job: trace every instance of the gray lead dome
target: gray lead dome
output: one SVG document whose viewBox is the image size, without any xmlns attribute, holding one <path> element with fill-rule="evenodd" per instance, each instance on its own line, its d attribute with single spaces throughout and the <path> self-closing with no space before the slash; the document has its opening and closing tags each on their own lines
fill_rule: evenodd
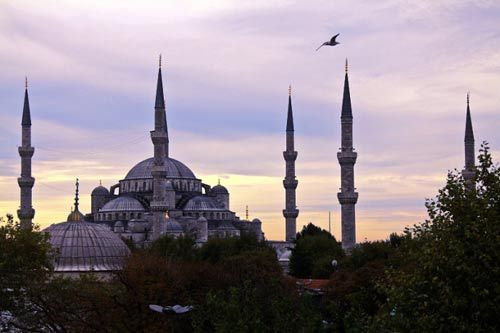
<svg viewBox="0 0 500 333">
<path fill-rule="evenodd" d="M 50 243 L 58 252 L 54 264 L 54 268 L 55 272 L 86 272 L 91 271 L 102 272 L 119 270 L 123 267 L 124 259 L 130 254 L 130 250 L 120 238 L 110 230 L 104 226 L 97 224 L 86 222 L 61 222 L 63 223 L 54 224 L 43 230 L 50 235 Z"/>
<path fill-rule="evenodd" d="M 195 175 L 188 167 L 181 162 L 172 158 L 166 157 L 164 160 L 165 166 L 167 170 L 167 178 L 185 178 L 196 179 Z M 151 173 L 154 161 L 154 158 L 149 158 L 144 160 L 133 167 L 128 173 L 124 179 L 152 179 Z"/>
</svg>

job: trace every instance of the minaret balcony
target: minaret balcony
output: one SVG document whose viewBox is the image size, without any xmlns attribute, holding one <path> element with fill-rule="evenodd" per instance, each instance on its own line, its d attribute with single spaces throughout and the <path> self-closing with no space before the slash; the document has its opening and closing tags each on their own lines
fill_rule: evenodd
<svg viewBox="0 0 500 333">
<path fill-rule="evenodd" d="M 151 141 L 152 139 L 153 144 L 166 144 L 168 141 L 168 135 L 166 132 L 162 131 L 158 131 L 154 130 L 156 131 L 150 131 Z"/>
<path fill-rule="evenodd" d="M 342 151 L 337 153 L 337 157 L 340 165 L 351 165 L 355 164 L 357 157 L 357 152 L 349 151 Z"/>
<path fill-rule="evenodd" d="M 285 161 L 295 161 L 296 159 L 298 154 L 297 151 L 287 151 L 289 150 L 285 151 L 284 150 L 283 154 Z"/>
<path fill-rule="evenodd" d="M 32 188 L 34 184 L 35 180 L 35 178 L 31 177 L 22 177 L 24 176 L 17 178 L 19 187 L 24 188 Z"/>
<path fill-rule="evenodd" d="M 28 146 L 29 147 L 21 146 L 17 148 L 19 149 L 18 150 L 20 157 L 24 158 L 25 157 L 32 157 L 34 154 L 34 147 Z"/>
<path fill-rule="evenodd" d="M 295 209 L 291 210 L 283 210 L 283 216 L 286 218 L 297 218 L 299 213 L 299 211 L 298 209 Z"/>
<path fill-rule="evenodd" d="M 337 194 L 340 205 L 341 204 L 356 204 L 358 199 L 358 193 L 356 192 L 340 192 Z"/>
<path fill-rule="evenodd" d="M 294 178 L 285 178 L 283 181 L 283 185 L 285 189 L 296 189 L 298 185 L 298 180 Z"/>
<path fill-rule="evenodd" d="M 19 219 L 33 219 L 35 214 L 35 210 L 32 208 L 23 208 L 25 209 L 21 209 L 17 210 L 17 215 Z"/>
</svg>

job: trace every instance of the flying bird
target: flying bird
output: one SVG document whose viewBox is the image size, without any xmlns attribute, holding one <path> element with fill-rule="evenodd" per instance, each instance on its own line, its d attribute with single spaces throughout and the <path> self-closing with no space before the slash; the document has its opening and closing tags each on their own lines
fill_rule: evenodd
<svg viewBox="0 0 500 333">
<path fill-rule="evenodd" d="M 338 34 L 337 34 L 331 38 L 331 40 L 326 42 L 319 46 L 316 50 L 317 51 L 323 46 L 334 46 L 340 43 L 336 41 L 336 38 L 340 35 Z"/>
</svg>

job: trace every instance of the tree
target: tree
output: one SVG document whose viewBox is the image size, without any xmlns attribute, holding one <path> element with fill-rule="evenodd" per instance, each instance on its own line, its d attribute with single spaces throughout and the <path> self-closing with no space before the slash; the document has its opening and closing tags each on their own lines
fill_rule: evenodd
<svg viewBox="0 0 500 333">
<path fill-rule="evenodd" d="M 426 202 L 429 219 L 406 230 L 407 236 L 413 239 L 401 248 L 408 261 L 415 264 L 408 269 L 393 270 L 383 288 L 388 295 L 388 305 L 380 315 L 379 326 L 398 331 L 415 332 L 473 332 L 494 332 L 500 328 L 498 318 L 500 311 L 500 169 L 493 162 L 487 145 L 483 143 L 475 176 L 476 187 L 469 188 L 459 171 L 449 172 L 446 185 L 439 192 L 436 198 Z"/>
<path fill-rule="evenodd" d="M 46 234 L 38 232 L 39 227 L 35 226 L 31 229 L 23 229 L 17 221 L 15 222 L 12 215 L 7 215 L 5 219 L 0 217 L 0 308 L 14 310 L 17 301 L 25 289 L 31 285 L 43 282 L 52 270 L 52 259 L 53 253 Z"/>
<path fill-rule="evenodd" d="M 290 269 L 291 275 L 301 278 L 328 278 L 334 269 L 331 263 L 333 259 L 338 260 L 344 256 L 341 246 L 330 233 L 309 223 L 308 225 L 303 227 L 302 231 L 298 233 L 295 242 L 295 246 L 292 250 L 292 254 L 290 258 Z"/>
</svg>

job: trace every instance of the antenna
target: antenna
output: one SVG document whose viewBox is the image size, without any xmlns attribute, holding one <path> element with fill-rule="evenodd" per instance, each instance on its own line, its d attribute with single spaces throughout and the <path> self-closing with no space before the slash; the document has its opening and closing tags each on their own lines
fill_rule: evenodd
<svg viewBox="0 0 500 333">
<path fill-rule="evenodd" d="M 248 222 L 249 218 L 249 214 L 248 205 L 246 205 L 246 219 Z"/>
<path fill-rule="evenodd" d="M 329 211 L 329 229 L 328 230 L 331 235 L 331 211 Z"/>
</svg>

